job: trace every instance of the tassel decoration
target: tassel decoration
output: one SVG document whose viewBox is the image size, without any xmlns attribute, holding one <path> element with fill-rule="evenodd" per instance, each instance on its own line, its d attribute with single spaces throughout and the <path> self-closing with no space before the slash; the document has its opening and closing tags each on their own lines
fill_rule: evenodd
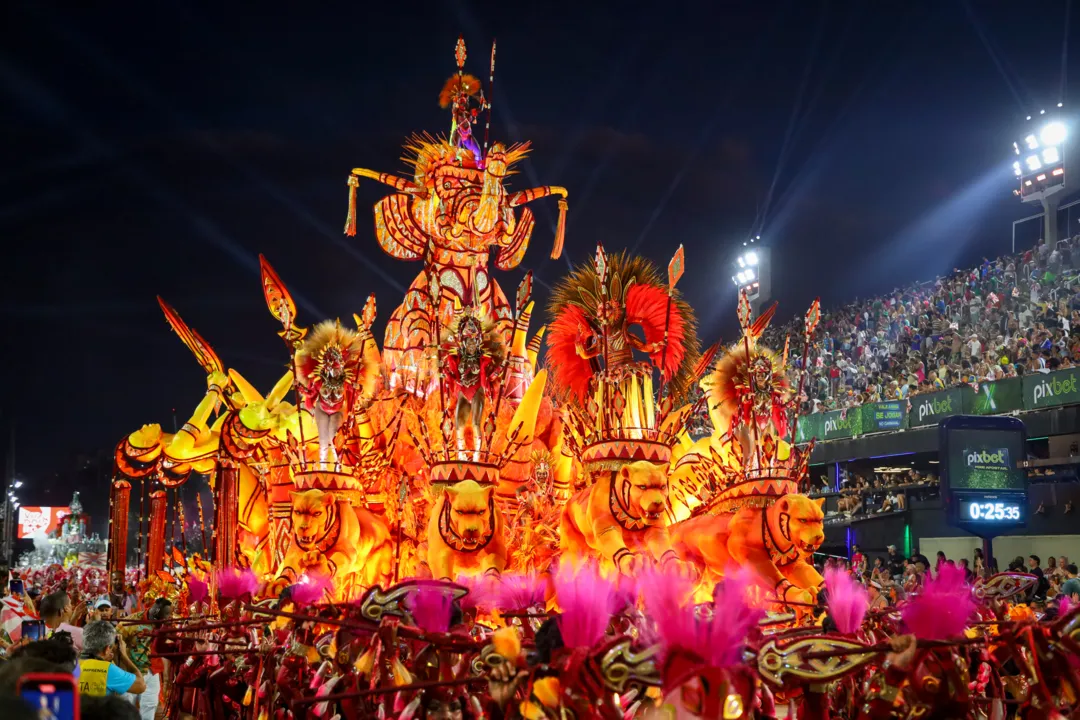
<svg viewBox="0 0 1080 720">
<path fill-rule="evenodd" d="M 356 226 L 357 214 L 356 210 L 357 196 L 357 190 L 359 183 L 359 179 L 354 175 L 350 175 L 347 182 L 349 189 L 349 193 L 348 212 L 344 230 L 345 234 L 351 237 L 356 235 Z"/>
<path fill-rule="evenodd" d="M 559 259 L 562 253 L 564 242 L 568 204 L 566 198 L 558 200 L 559 212 L 557 227 L 555 235 L 554 244 L 550 257 L 553 259 Z"/>
</svg>

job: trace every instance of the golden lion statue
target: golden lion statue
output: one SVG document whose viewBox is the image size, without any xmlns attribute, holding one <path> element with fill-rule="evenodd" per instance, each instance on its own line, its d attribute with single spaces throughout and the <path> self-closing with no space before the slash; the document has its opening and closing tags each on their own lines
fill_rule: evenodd
<svg viewBox="0 0 1080 720">
<path fill-rule="evenodd" d="M 615 570 L 631 576 L 641 570 L 649 558 L 662 563 L 675 560 L 668 534 L 669 515 L 668 496 L 668 479 L 665 467 L 645 461 L 636 461 L 623 466 L 615 473 L 605 473 L 595 484 L 576 493 L 565 506 L 560 523 L 562 557 L 577 561 L 598 558 L 602 569 Z"/>
<path fill-rule="evenodd" d="M 800 494 L 787 494 L 765 509 L 745 507 L 732 514 L 698 516 L 676 524 L 671 529 L 672 544 L 679 558 L 696 566 L 709 586 L 721 579 L 729 566 L 750 566 L 777 597 L 788 601 L 814 603 L 816 589 L 823 580 L 812 564 L 812 556 L 824 540 L 822 499 L 814 500 Z"/>
<path fill-rule="evenodd" d="M 484 487 L 472 480 L 463 480 L 448 488 L 433 509 L 427 528 L 427 560 L 433 579 L 455 579 L 461 575 L 475 575 L 487 573 L 500 573 L 506 568 L 507 552 L 502 511 L 494 504 L 494 486 Z"/>
<path fill-rule="evenodd" d="M 377 585 L 388 586 L 392 576 L 393 555 L 390 531 L 385 522 L 365 509 L 353 507 L 347 500 L 339 499 L 331 493 L 316 489 L 290 493 L 292 500 L 292 531 L 289 545 L 275 579 L 294 583 L 303 572 L 334 578 L 338 601 L 355 596 L 357 590 Z"/>
</svg>

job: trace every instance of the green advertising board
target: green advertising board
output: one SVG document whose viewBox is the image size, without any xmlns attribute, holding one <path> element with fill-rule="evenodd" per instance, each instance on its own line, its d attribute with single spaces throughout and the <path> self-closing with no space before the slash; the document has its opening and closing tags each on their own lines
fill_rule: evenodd
<svg viewBox="0 0 1080 720">
<path fill-rule="evenodd" d="M 1024 381 L 1020 378 L 1009 378 L 992 382 L 980 383 L 977 391 L 969 387 L 965 387 L 966 412 L 978 415 L 990 415 L 1008 413 L 1025 409 L 1025 402 Z"/>
<path fill-rule="evenodd" d="M 855 407 L 845 410 L 832 411 L 822 414 L 823 424 L 821 439 L 830 440 L 848 438 L 861 432 L 861 407 Z"/>
<path fill-rule="evenodd" d="M 820 413 L 809 414 L 798 418 L 798 423 L 795 436 L 797 444 L 804 444 L 809 442 L 813 439 L 823 439 L 824 435 L 823 428 L 823 419 L 824 415 Z"/>
<path fill-rule="evenodd" d="M 907 400 L 895 400 L 868 404 L 859 407 L 860 421 L 858 434 L 865 434 L 898 430 L 906 427 L 907 405 Z"/>
<path fill-rule="evenodd" d="M 962 414 L 964 410 L 962 390 L 957 388 L 937 392 L 915 395 L 910 398 L 911 405 L 908 420 L 909 427 L 919 427 L 936 424 L 939 420 L 952 415 Z"/>
<path fill-rule="evenodd" d="M 1037 373 L 1026 375 L 1023 379 L 1023 404 L 1025 408 L 1031 410 L 1068 404 L 1074 404 L 1080 402 L 1080 369 L 1068 369 L 1052 373 Z"/>
</svg>

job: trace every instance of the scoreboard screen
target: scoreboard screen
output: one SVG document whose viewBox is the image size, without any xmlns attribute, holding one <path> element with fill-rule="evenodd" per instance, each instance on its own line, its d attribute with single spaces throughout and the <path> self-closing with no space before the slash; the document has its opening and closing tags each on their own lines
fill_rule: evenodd
<svg viewBox="0 0 1080 720">
<path fill-rule="evenodd" d="M 1026 431 L 1022 421 L 1012 417 L 952 416 L 941 421 L 939 428 L 940 465 L 942 469 L 941 490 L 948 521 L 975 534 L 1000 532 L 1012 527 L 1022 527 L 1026 524 L 1027 508 L 1027 472 L 1018 465 L 1026 459 Z"/>
</svg>

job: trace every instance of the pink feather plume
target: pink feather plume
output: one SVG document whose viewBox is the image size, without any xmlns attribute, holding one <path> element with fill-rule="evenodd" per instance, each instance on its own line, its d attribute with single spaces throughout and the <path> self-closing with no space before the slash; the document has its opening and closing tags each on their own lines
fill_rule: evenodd
<svg viewBox="0 0 1080 720">
<path fill-rule="evenodd" d="M 682 651 L 695 655 L 711 667 L 730 667 L 742 662 L 742 652 L 748 635 L 763 615 L 762 611 L 750 606 L 746 592 L 757 583 L 753 572 L 747 569 L 731 569 L 716 587 L 710 604 L 713 617 L 711 621 L 697 620 L 692 599 L 693 585 L 688 581 L 672 574 L 647 576 L 640 585 L 647 612 L 656 624 L 656 635 L 665 655 L 671 652 Z"/>
<path fill-rule="evenodd" d="M 545 602 L 546 588 L 546 583 L 544 579 L 533 573 L 513 574 L 503 575 L 493 587 L 493 591 L 497 598 L 497 607 L 505 611 L 523 610 Z"/>
<path fill-rule="evenodd" d="M 297 605 L 301 606 L 317 604 L 326 600 L 326 591 L 332 591 L 332 582 L 329 577 L 317 574 L 305 574 L 291 588 L 290 593 L 293 600 Z"/>
<path fill-rule="evenodd" d="M 575 569 L 568 563 L 562 563 L 554 576 L 554 582 L 558 604 L 561 609 L 558 626 L 566 648 L 591 647 L 604 637 L 616 606 L 616 587 L 600 574 L 595 564 L 587 563 Z"/>
<path fill-rule="evenodd" d="M 457 585 L 464 587 L 468 590 L 468 594 L 459 601 L 463 610 L 470 610 L 475 609 L 480 611 L 487 612 L 499 607 L 498 579 L 490 575 L 472 576 L 459 575 L 455 581 Z"/>
<path fill-rule="evenodd" d="M 964 570 L 958 566 L 942 565 L 936 578 L 927 581 L 922 591 L 902 608 L 901 614 L 906 628 L 920 640 L 944 640 L 961 635 L 976 607 L 970 587 L 966 581 Z"/>
<path fill-rule="evenodd" d="M 417 627 L 427 632 L 445 633 L 449 630 L 453 601 L 452 587 L 437 581 L 430 581 L 422 584 L 410 592 L 406 599 L 406 605 L 410 612 Z"/>
<path fill-rule="evenodd" d="M 223 597 L 231 599 L 241 598 L 245 595 L 255 596 L 260 584 L 256 574 L 250 568 L 242 569 L 235 567 L 229 567 L 216 572 L 216 577 L 219 594 Z"/>
<path fill-rule="evenodd" d="M 1063 594 L 1059 596 L 1058 605 L 1058 617 L 1063 617 L 1069 614 L 1074 608 L 1078 607 L 1079 604 L 1072 601 L 1069 596 Z"/>
<path fill-rule="evenodd" d="M 189 600 L 192 604 L 200 602 L 208 596 L 209 592 L 207 583 L 200 580 L 189 574 L 186 581 L 189 593 Z"/>
<path fill-rule="evenodd" d="M 825 583 L 828 593 L 828 613 L 835 623 L 840 633 L 849 634 L 856 632 L 861 626 L 868 609 L 870 600 L 867 590 L 855 581 L 849 573 L 837 567 L 830 567 L 825 569 Z"/>
</svg>

